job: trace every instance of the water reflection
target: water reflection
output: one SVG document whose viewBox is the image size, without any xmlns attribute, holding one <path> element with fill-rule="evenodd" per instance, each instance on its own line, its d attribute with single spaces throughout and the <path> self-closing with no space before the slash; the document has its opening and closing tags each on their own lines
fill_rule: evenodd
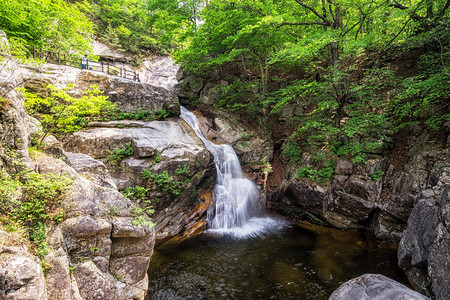
<svg viewBox="0 0 450 300">
<path fill-rule="evenodd" d="M 148 274 L 150 281 L 148 299 L 299 299 L 326 299 L 342 282 L 365 273 L 380 273 L 399 281 L 404 281 L 396 265 L 396 250 L 380 245 L 367 234 L 354 231 L 346 232 L 305 225 L 301 227 L 292 226 L 257 237 L 245 239 L 236 239 L 228 236 L 205 234 L 179 242 L 167 243 L 155 249 Z"/>
</svg>

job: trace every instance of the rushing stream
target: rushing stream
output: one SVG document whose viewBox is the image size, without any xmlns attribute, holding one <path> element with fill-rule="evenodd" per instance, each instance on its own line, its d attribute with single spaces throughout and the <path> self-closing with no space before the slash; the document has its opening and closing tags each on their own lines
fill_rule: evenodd
<svg viewBox="0 0 450 300">
<path fill-rule="evenodd" d="M 244 178 L 238 158 L 233 148 L 229 145 L 217 145 L 207 140 L 203 135 L 200 130 L 196 116 L 192 112 L 181 106 L 181 117 L 188 123 L 202 141 L 207 149 L 213 154 L 217 172 L 217 181 L 214 190 L 214 199 L 215 205 L 208 210 L 207 214 L 208 230 L 233 235 L 236 237 L 246 237 L 259 234 L 281 224 L 276 220 L 268 217 L 258 217 L 258 203 L 260 195 L 257 187 L 251 180 Z"/>
<path fill-rule="evenodd" d="M 365 233 L 354 231 L 347 232 L 310 225 L 296 226 L 275 217 L 261 216 L 258 211 L 259 192 L 254 183 L 244 178 L 237 156 L 230 145 L 216 145 L 204 138 L 198 126 L 196 117 L 182 106 L 181 117 L 192 127 L 209 151 L 213 153 L 217 171 L 217 182 L 214 190 L 215 206 L 208 210 L 208 231 L 198 236 L 187 239 L 174 239 L 156 248 L 152 257 L 149 272 L 149 287 L 147 299 L 161 300 L 202 299 L 290 299 L 317 300 L 326 299 L 342 282 L 365 273 L 380 273 L 399 281 L 404 282 L 401 273 L 397 266 L 395 249 L 381 246 L 372 238 Z"/>
</svg>

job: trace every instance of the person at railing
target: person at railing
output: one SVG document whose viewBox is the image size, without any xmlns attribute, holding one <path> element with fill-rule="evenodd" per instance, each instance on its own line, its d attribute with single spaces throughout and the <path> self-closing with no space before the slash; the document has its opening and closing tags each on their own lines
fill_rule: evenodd
<svg viewBox="0 0 450 300">
<path fill-rule="evenodd" d="M 87 69 L 87 62 L 88 64 L 87 54 L 85 54 L 81 59 L 81 68 L 83 69 Z"/>
</svg>

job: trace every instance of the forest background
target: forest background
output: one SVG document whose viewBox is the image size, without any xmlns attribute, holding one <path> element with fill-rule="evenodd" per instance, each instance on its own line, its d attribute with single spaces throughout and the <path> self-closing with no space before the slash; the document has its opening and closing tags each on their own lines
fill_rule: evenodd
<svg viewBox="0 0 450 300">
<path fill-rule="evenodd" d="M 272 116 L 287 106 L 302 105 L 302 110 L 289 121 L 290 130 L 288 140 L 284 145 L 283 154 L 292 161 L 300 160 L 302 150 L 315 153 L 313 166 L 298 169 L 298 176 L 307 177 L 319 182 L 327 182 L 332 178 L 337 157 L 344 156 L 352 159 L 354 163 L 363 163 L 371 156 L 390 147 L 392 134 L 407 126 L 425 126 L 434 131 L 448 130 L 450 77 L 449 62 L 450 31 L 449 12 L 450 0 L 358 0 L 354 1 L 316 0 L 185 0 L 94 0 L 74 1 L 52 0 L 5 0 L 0 3 L 0 29 L 5 31 L 17 56 L 25 57 L 31 46 L 81 55 L 92 52 L 92 40 L 97 39 L 134 57 L 136 65 L 145 57 L 155 54 L 171 54 L 190 77 L 215 82 L 213 106 L 234 111 L 265 126 L 271 126 Z M 201 98 L 195 96 L 181 100 L 188 104 L 198 104 Z M 414 61 L 407 66 L 401 65 L 404 60 Z"/>
</svg>

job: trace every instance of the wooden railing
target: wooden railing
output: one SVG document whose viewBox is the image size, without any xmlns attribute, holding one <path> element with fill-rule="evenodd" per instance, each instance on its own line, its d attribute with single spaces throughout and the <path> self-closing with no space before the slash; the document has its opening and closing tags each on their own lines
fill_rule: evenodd
<svg viewBox="0 0 450 300">
<path fill-rule="evenodd" d="M 140 82 L 139 75 L 135 70 L 131 71 L 124 68 L 117 67 L 111 64 L 102 62 L 96 62 L 88 60 L 87 59 L 85 68 L 82 59 L 77 56 L 70 54 L 49 51 L 41 49 L 36 49 L 34 46 L 31 50 L 34 59 L 39 58 L 44 60 L 45 62 L 50 63 L 75 67 L 83 69 L 93 70 L 105 73 L 109 75 L 119 76 L 119 77 L 137 81 Z"/>
</svg>

